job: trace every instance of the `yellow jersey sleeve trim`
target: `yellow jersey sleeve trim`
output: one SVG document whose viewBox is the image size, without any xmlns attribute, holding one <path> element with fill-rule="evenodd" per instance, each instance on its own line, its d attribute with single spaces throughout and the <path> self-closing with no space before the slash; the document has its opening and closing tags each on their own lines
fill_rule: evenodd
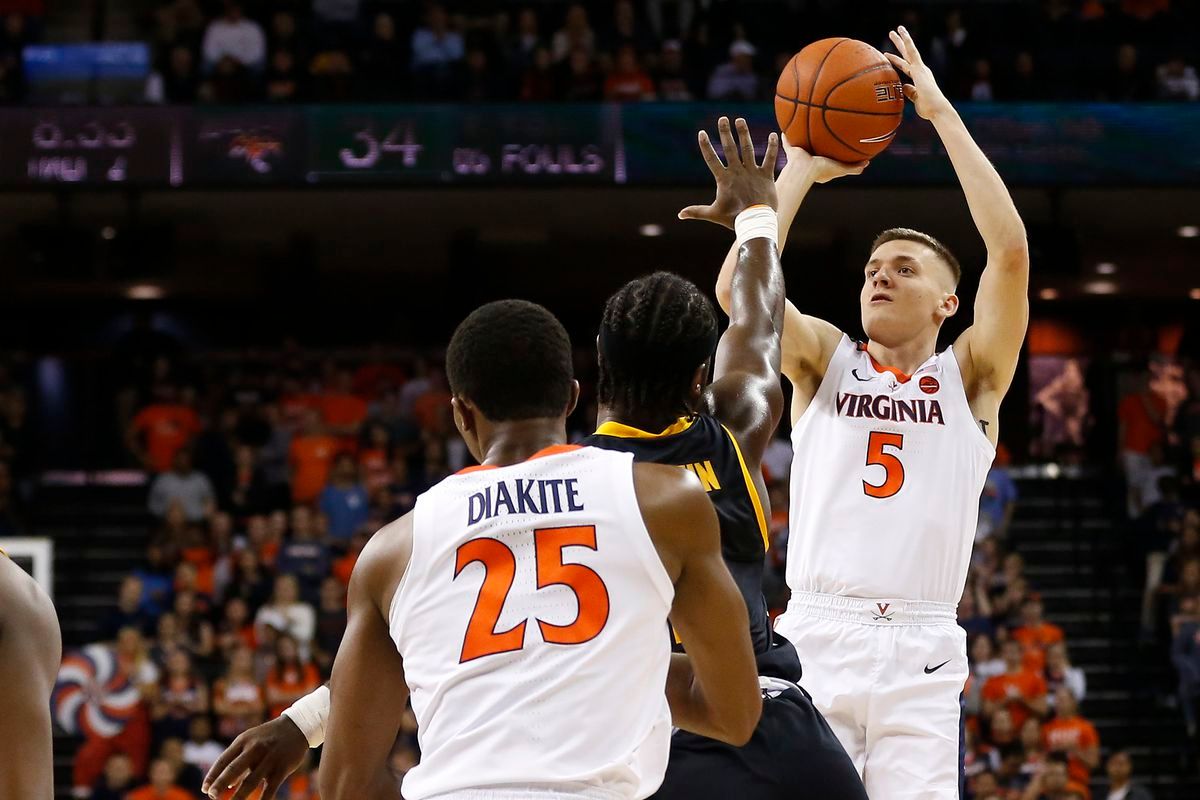
<svg viewBox="0 0 1200 800">
<path fill-rule="evenodd" d="M 764 550 L 769 549 L 769 532 L 761 500 L 757 489 L 748 469 L 738 442 L 736 438 L 728 428 L 722 424 L 723 428 L 733 444 L 756 516 L 764 544 Z"/>
<path fill-rule="evenodd" d="M 690 428 L 696 421 L 696 417 L 682 417 L 659 433 L 651 433 L 614 421 L 607 421 L 596 429 L 595 434 L 624 438 L 651 439 L 664 437 L 684 432 Z"/>
</svg>

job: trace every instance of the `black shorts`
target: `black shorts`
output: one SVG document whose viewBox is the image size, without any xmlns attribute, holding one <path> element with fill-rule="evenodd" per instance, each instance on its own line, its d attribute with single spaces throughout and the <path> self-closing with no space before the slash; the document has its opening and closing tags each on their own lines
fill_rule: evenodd
<svg viewBox="0 0 1200 800">
<path fill-rule="evenodd" d="M 866 792 L 853 764 L 825 720 L 802 690 L 791 688 L 779 693 L 765 694 L 761 719 L 750 741 L 739 748 L 683 731 L 677 731 L 672 738 L 669 762 L 662 786 L 652 797 L 656 800 L 850 800 L 867 800 Z"/>
</svg>

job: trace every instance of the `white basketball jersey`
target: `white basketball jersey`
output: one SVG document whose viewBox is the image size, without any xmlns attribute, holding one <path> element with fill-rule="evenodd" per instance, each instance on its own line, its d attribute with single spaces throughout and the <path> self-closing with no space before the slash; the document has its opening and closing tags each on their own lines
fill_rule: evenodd
<svg viewBox="0 0 1200 800">
<path fill-rule="evenodd" d="M 877 366 L 864 347 L 843 335 L 813 401 L 794 426 L 787 581 L 792 590 L 871 598 L 889 598 L 957 604 L 964 588 L 978 515 L 978 501 L 995 451 L 971 413 L 957 360 L 951 348 L 931 357 L 910 378 Z"/>
<path fill-rule="evenodd" d="M 664 692 L 670 652 L 666 623 L 675 593 L 643 521 L 635 493 L 631 454 L 557 445 L 521 463 L 501 468 L 473 468 L 446 479 L 421 496 L 415 505 L 411 562 L 388 614 L 391 634 L 401 654 L 419 728 L 420 764 L 406 775 L 402 793 L 411 800 L 457 790 L 510 787 L 537 788 L 596 798 L 644 798 L 658 788 L 665 772 L 672 726 Z"/>
</svg>

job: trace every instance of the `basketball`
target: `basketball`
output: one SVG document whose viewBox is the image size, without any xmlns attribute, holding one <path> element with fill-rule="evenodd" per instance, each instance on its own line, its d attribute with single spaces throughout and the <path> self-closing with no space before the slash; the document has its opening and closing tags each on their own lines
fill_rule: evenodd
<svg viewBox="0 0 1200 800">
<path fill-rule="evenodd" d="M 778 124 L 790 143 L 817 155 L 851 163 L 868 160 L 882 152 L 892 141 L 901 122 L 905 100 L 899 75 L 880 51 L 863 42 L 847 38 L 828 38 L 808 45 L 791 59 L 778 80 L 775 107 Z"/>
</svg>

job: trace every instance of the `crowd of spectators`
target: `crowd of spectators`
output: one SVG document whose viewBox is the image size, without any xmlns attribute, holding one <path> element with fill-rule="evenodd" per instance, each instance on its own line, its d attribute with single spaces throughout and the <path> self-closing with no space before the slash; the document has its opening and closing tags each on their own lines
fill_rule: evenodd
<svg viewBox="0 0 1200 800">
<path fill-rule="evenodd" d="M 352 363 L 314 359 L 299 351 L 218 365 L 190 365 L 162 354 L 146 331 L 126 352 L 129 403 L 119 402 L 127 461 L 149 474 L 146 509 L 150 527 L 144 562 L 125 577 L 100 633 L 142 692 L 142 702 L 119 736 L 86 738 L 75 759 L 74 788 L 80 798 L 142 798 L 137 787 L 153 798 L 197 798 L 202 775 L 229 741 L 248 728 L 279 715 L 289 704 L 327 680 L 346 622 L 345 595 L 356 558 L 376 529 L 412 509 L 419 492 L 467 464 L 470 457 L 454 430 L 443 369 L 437 361 L 378 354 Z M 392 762 L 399 775 L 416 763 L 415 721 L 410 714 Z M 303 769 L 280 795 L 295 800 L 315 796 L 315 780 Z"/>
<path fill-rule="evenodd" d="M 1167 0 L 1055 0 L 952 6 L 941 4 L 889 5 L 868 9 L 852 3 L 741 3 L 695 0 L 517 4 L 444 3 L 375 4 L 358 0 L 314 0 L 310 3 L 228 1 L 212 12 L 199 0 L 169 0 L 144 18 L 144 30 L 158 51 L 161 79 L 151 97 L 171 102 L 265 100 L 269 102 L 408 101 L 516 101 L 769 100 L 776 77 L 793 53 L 810 40 L 833 35 L 857 36 L 889 50 L 885 32 L 899 22 L 909 27 L 954 100 L 1200 100 L 1195 38 L 1178 35 L 1194 14 L 1187 5 Z"/>
<path fill-rule="evenodd" d="M 122 9 L 153 51 L 156 68 L 147 87 L 147 101 L 176 103 L 437 101 L 442 102 L 525 101 L 770 100 L 780 69 L 803 44 L 828 36 L 852 36 L 890 50 L 885 31 L 901 23 L 909 29 L 952 98 L 963 101 L 1135 101 L 1200 99 L 1198 40 L 1185 32 L 1200 26 L 1200 10 L 1179 0 L 1014 0 L 991 3 L 851 4 L 808 0 L 741 2 L 726 0 L 613 0 L 482 3 L 474 1 L 399 3 L 386 0 L 151 0 Z M 22 95 L 21 49 L 53 26 L 37 0 L 4 0 L 0 5 L 0 102 L 19 102 Z M 109 4 L 96 4 L 104 21 L 119 15 Z M 93 26 L 102 37 L 110 26 L 103 22 Z"/>
<path fill-rule="evenodd" d="M 237 733 L 270 718 L 327 679 L 346 622 L 345 594 L 356 557 L 376 529 L 411 509 L 419 492 L 469 463 L 469 455 L 454 430 L 443 370 L 435 355 L 391 353 L 380 348 L 328 357 L 294 347 L 190 361 L 163 333 L 138 326 L 118 347 L 117 413 L 126 461 L 147 471 L 145 560 L 127 573 L 100 631 L 144 698 L 118 737 L 86 739 L 76 755 L 74 785 L 80 798 L 197 798 L 200 777 Z M 977 800 L 1093 800 L 1088 784 L 1106 771 L 1113 798 L 1145 800 L 1144 790 L 1131 783 L 1129 754 L 1115 751 L 1102 765 L 1099 736 L 1087 716 L 1088 676 L 1071 662 L 1069 640 L 1051 620 L 1008 539 L 1018 492 L 1002 446 L 984 488 L 972 564 L 958 618 L 968 637 L 970 678 L 965 691 L 968 797 Z M 1139 479 L 1130 481 L 1129 510 L 1153 560 L 1161 555 L 1160 580 L 1150 593 L 1150 624 L 1169 631 L 1185 717 L 1194 733 L 1200 697 L 1200 513 L 1188 486 L 1200 446 L 1200 405 L 1178 386 L 1189 379 L 1171 362 L 1160 363 L 1120 404 L 1122 460 Z M 775 612 L 784 608 L 790 445 L 782 434 L 769 447 L 763 461 L 773 512 L 766 592 Z M 7 369 L 0 371 L 0 524 L 5 523 L 5 460 L 21 474 L 25 397 Z M 585 379 L 580 411 L 571 419 L 572 438 L 586 435 L 594 418 L 593 355 L 580 350 L 576 370 Z M 391 764 L 399 776 L 418 761 L 414 720 L 409 714 Z M 299 771 L 282 796 L 298 800 L 315 795 L 312 768 Z"/>
</svg>

